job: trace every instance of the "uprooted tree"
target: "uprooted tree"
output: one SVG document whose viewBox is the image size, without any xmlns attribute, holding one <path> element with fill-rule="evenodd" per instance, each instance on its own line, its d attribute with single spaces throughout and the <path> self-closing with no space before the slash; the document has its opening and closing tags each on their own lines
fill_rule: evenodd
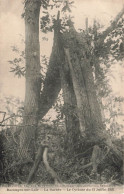
<svg viewBox="0 0 124 194">
<path fill-rule="evenodd" d="M 93 152 L 90 163 L 83 166 L 84 169 L 91 165 L 93 166 L 93 171 L 97 172 L 97 167 L 104 157 L 101 154 L 101 144 L 106 146 L 116 157 L 120 165 L 122 165 L 123 155 L 122 157 L 122 152 L 115 144 L 113 139 L 106 130 L 102 118 L 101 109 L 99 104 L 97 90 L 95 84 L 95 79 L 97 79 L 100 60 L 99 59 L 105 49 L 107 54 L 109 52 L 110 44 L 106 49 L 104 41 L 108 35 L 116 29 L 119 20 L 123 15 L 124 9 L 120 12 L 111 24 L 111 26 L 102 33 L 97 34 L 97 30 L 94 31 L 95 41 L 90 37 L 88 26 L 85 31 L 79 33 L 75 29 L 73 23 L 70 18 L 67 21 L 67 25 L 69 29 L 62 31 L 62 28 L 60 16 L 60 12 L 58 12 L 57 19 L 54 19 L 53 30 L 54 28 L 54 37 L 52 51 L 50 58 L 48 69 L 44 83 L 44 87 L 41 93 L 40 57 L 39 30 L 39 24 L 40 6 L 44 7 L 49 5 L 49 0 L 45 3 L 40 0 L 25 0 L 25 44 L 26 66 L 26 84 L 25 99 L 23 121 L 23 126 L 20 135 L 20 144 L 19 155 L 22 161 L 32 162 L 35 157 L 35 139 L 37 134 L 38 122 L 49 111 L 56 99 L 61 89 L 63 90 L 64 104 L 64 111 L 67 134 L 67 145 L 71 147 L 76 154 L 80 150 L 85 150 L 87 146 L 94 146 Z M 65 8 L 69 9 L 69 4 L 66 4 Z M 93 73 L 95 67 L 95 77 Z M 96 158 L 100 159 L 96 163 Z M 99 53 L 100 49 L 102 53 Z"/>
</svg>

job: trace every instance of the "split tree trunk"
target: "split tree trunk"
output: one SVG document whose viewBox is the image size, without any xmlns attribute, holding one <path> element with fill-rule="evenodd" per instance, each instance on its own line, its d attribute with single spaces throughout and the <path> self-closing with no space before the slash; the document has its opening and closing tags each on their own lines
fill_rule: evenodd
<svg viewBox="0 0 124 194">
<path fill-rule="evenodd" d="M 61 67 L 60 71 L 61 73 L 61 80 L 62 86 L 64 93 L 64 100 L 66 109 L 68 110 L 66 116 L 66 121 L 67 131 L 73 131 L 72 133 L 74 134 L 73 127 L 77 133 L 76 129 L 80 127 L 80 132 L 87 142 L 94 142 L 94 144 L 98 144 L 102 142 L 108 146 L 109 146 L 116 156 L 122 161 L 122 154 L 112 142 L 111 138 L 105 129 L 105 127 L 102 121 L 102 116 L 95 89 L 94 81 L 91 64 L 92 60 L 90 51 L 91 51 L 90 43 L 86 36 L 82 32 L 82 34 L 77 33 L 72 25 L 70 25 L 70 31 L 63 34 L 59 33 L 59 27 L 58 32 L 55 47 L 56 45 L 56 52 L 58 57 L 60 53 L 65 52 L 66 60 L 67 60 L 69 68 Z M 70 105 L 74 104 L 73 105 L 77 108 L 78 121 L 74 122 L 73 115 L 69 116 Z M 108 28 L 101 38 L 101 42 L 115 26 L 120 16 L 116 18 L 111 27 Z M 66 62 L 60 57 L 61 64 Z M 122 9 L 121 15 L 122 17 L 123 11 Z M 77 122 L 79 124 L 74 124 Z M 61 56 L 65 56 L 63 54 Z M 64 72 L 64 68 L 66 69 Z"/>
<path fill-rule="evenodd" d="M 72 137 L 73 145 L 75 141 L 73 138 L 81 134 L 87 142 L 92 142 L 96 144 L 103 142 L 112 149 L 112 150 L 122 161 L 122 154 L 113 144 L 110 137 L 107 133 L 103 124 L 101 112 L 96 93 L 95 88 L 93 75 L 92 70 L 92 66 L 90 65 L 91 61 L 90 45 L 87 40 L 85 36 L 76 32 L 72 25 L 70 27 L 70 31 L 62 35 L 59 31 L 59 27 L 56 31 L 57 32 L 56 36 L 56 40 L 54 46 L 55 46 L 57 63 L 62 65 L 59 65 L 60 71 L 57 69 L 58 72 L 62 72 L 58 75 L 61 75 L 61 82 L 64 94 L 64 101 L 66 109 L 66 125 L 68 134 L 74 134 L 70 137 Z M 44 86 L 44 90 L 46 94 L 50 107 L 52 104 L 53 100 L 50 101 L 50 95 L 48 95 L 47 89 Z M 72 113 L 70 114 L 71 110 L 70 106 L 74 105 Z M 65 54 L 66 58 L 66 62 L 63 58 Z M 49 109 L 49 105 L 48 107 L 45 112 Z M 76 117 L 79 117 L 77 122 Z M 50 91 L 52 87 L 52 83 L 50 89 Z M 68 64 L 63 65 L 67 62 Z M 75 112 L 75 108 L 76 110 L 76 115 Z M 54 96 L 56 95 L 51 95 Z"/>
<path fill-rule="evenodd" d="M 108 146 L 118 158 L 122 161 L 122 154 L 113 144 L 110 136 L 105 129 L 105 127 L 102 121 L 102 117 L 100 107 L 97 98 L 92 70 L 92 66 L 90 64 L 91 60 L 90 55 L 90 46 L 86 38 L 82 36 L 82 34 L 77 33 L 73 27 L 74 26 L 70 26 L 70 31 L 67 37 L 68 37 L 68 41 L 65 39 L 66 40 L 64 44 L 65 50 L 66 59 L 67 59 L 69 67 L 73 85 L 74 92 L 76 97 L 77 107 L 77 113 L 79 118 L 80 130 L 81 133 L 84 137 L 87 142 L 89 141 L 95 144 L 100 144 L 101 142 Z"/>
<path fill-rule="evenodd" d="M 40 54 L 39 33 L 39 18 L 41 1 L 39 0 L 35 0 L 31 1 L 27 0 L 25 4 L 25 47 L 26 67 L 26 80 L 25 99 L 23 120 L 23 124 L 24 126 L 22 129 L 20 135 L 20 146 L 19 155 L 22 160 L 30 160 L 34 159 L 35 148 L 34 143 L 35 145 L 35 136 L 37 128 L 38 121 L 39 107 L 40 95 L 41 85 L 40 64 Z"/>
</svg>

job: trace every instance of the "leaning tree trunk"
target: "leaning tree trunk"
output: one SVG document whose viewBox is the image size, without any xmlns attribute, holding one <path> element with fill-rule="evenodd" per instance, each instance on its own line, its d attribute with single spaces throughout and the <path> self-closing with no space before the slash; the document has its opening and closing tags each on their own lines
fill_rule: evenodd
<svg viewBox="0 0 124 194">
<path fill-rule="evenodd" d="M 40 54 L 39 33 L 39 21 L 40 5 L 41 1 L 40 0 L 36 0 L 30 1 L 29 0 L 25 2 L 25 47 L 26 67 L 26 80 L 25 99 L 24 108 L 23 123 L 23 127 L 20 134 L 20 145 L 19 154 L 21 159 L 24 160 L 30 160 L 34 158 L 34 154 L 35 150 L 34 151 L 35 145 L 34 147 L 35 139 L 35 135 L 37 128 L 38 121 L 39 107 L 40 95 L 41 85 L 40 64 Z"/>
</svg>

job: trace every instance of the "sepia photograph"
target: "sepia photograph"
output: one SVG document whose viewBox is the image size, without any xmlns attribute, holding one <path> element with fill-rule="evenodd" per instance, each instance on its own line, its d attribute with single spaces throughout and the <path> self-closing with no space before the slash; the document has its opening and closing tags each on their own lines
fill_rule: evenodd
<svg viewBox="0 0 124 194">
<path fill-rule="evenodd" d="M 14 0 L 0 0 L 0 194 L 11 194 L 15 193 L 30 194 L 34 193 L 79 194 L 101 193 L 110 194 L 123 194 L 124 172 L 123 160 L 124 156 L 124 0 Z"/>
</svg>

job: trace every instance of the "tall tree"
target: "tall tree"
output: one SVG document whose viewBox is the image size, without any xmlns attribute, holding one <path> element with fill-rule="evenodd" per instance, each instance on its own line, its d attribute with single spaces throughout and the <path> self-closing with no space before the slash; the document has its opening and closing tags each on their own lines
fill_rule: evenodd
<svg viewBox="0 0 124 194">
<path fill-rule="evenodd" d="M 23 124 L 24 126 L 21 131 L 20 136 L 20 148 L 19 153 L 21 160 L 26 159 L 30 161 L 31 157 L 29 155 L 29 151 L 31 154 L 33 160 L 34 157 L 34 152 L 35 152 L 34 148 L 35 138 L 38 120 L 39 108 L 40 95 L 41 85 L 40 63 L 40 54 L 39 33 L 39 18 L 41 2 L 40 0 L 36 0 L 30 1 L 31 0 L 26 0 L 25 3 L 25 47 L 26 67 L 26 79 L 25 100 L 24 107 Z"/>
<path fill-rule="evenodd" d="M 61 88 L 60 73 L 59 69 L 61 61 L 63 60 L 63 56 L 57 55 L 57 47 L 56 47 L 58 35 L 60 28 L 58 27 L 59 23 L 58 24 L 59 18 L 54 24 L 54 42 L 47 73 L 44 85 L 44 89 L 41 94 L 41 76 L 40 69 L 41 71 L 40 60 L 40 54 L 39 31 L 39 25 L 40 7 L 47 9 L 48 3 L 49 5 L 49 0 L 46 1 L 36 0 L 31 1 L 27 0 L 25 2 L 25 11 L 24 15 L 25 21 L 25 50 L 26 68 L 26 72 L 25 77 L 26 81 L 25 98 L 24 108 L 23 123 L 23 127 L 20 134 L 20 143 L 19 156 L 22 160 L 25 159 L 25 162 L 32 162 L 34 158 L 35 148 L 35 139 L 37 131 L 37 126 L 38 122 L 48 111 L 52 106 L 56 99 Z"/>
</svg>

